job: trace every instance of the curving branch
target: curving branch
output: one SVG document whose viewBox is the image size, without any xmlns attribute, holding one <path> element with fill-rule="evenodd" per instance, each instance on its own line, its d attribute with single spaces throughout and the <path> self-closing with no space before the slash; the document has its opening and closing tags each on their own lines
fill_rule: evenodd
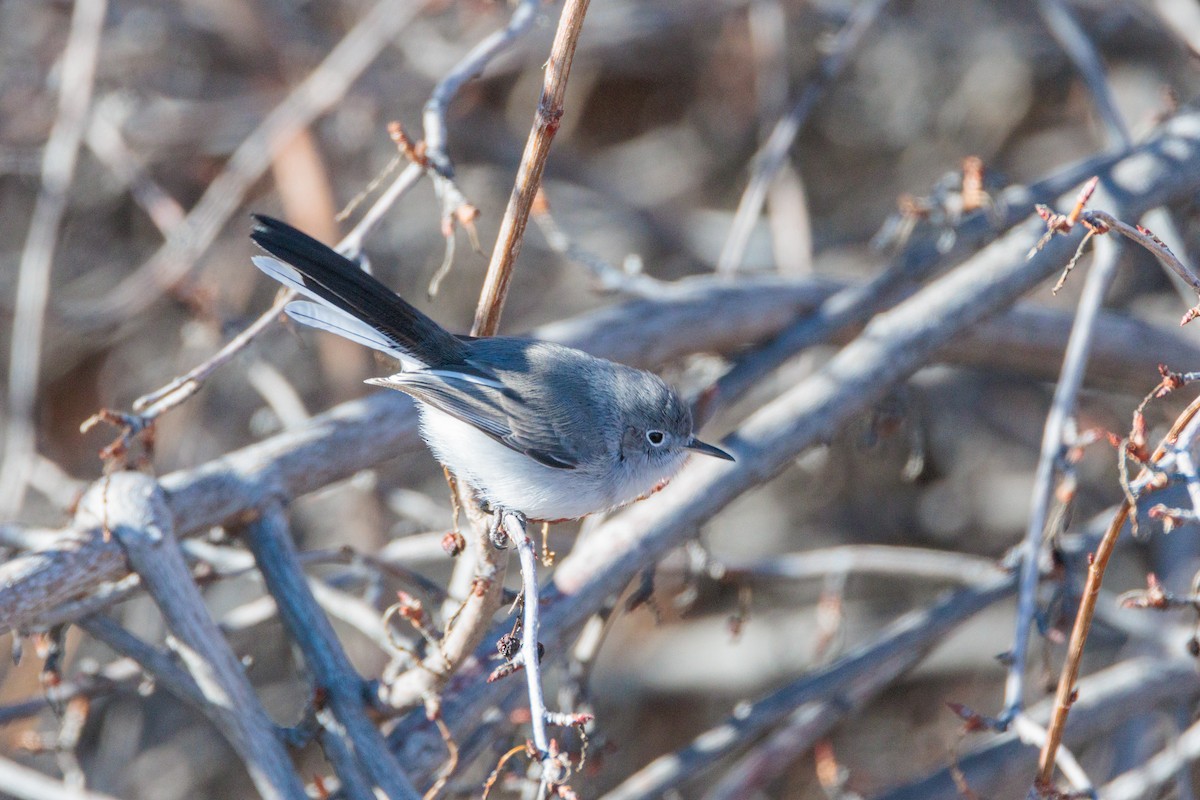
<svg viewBox="0 0 1200 800">
<path fill-rule="evenodd" d="M 507 25 L 486 37 L 467 53 L 459 63 L 438 82 L 426 103 L 423 112 L 423 124 L 426 147 L 426 155 L 438 172 L 447 177 L 452 177 L 454 173 L 453 164 L 447 152 L 448 128 L 446 116 L 450 103 L 467 82 L 479 76 L 495 57 L 509 48 L 533 27 L 542 0 L 521 0 L 514 10 Z"/>
<path fill-rule="evenodd" d="M 1097 256 L 1080 299 L 1075 321 L 1044 429 L 1034 486 L 1031 509 L 1025 537 L 1021 547 L 1022 556 L 1021 577 L 1016 627 L 1005 689 L 1004 718 L 1009 719 L 1019 713 L 1024 704 L 1025 672 L 1029 640 L 1037 610 L 1038 563 L 1050 513 L 1055 478 L 1067 440 L 1068 430 L 1074 423 L 1075 407 L 1086 369 L 1100 309 L 1104 298 L 1116 275 L 1123 249 L 1112 240 L 1102 239 L 1103 245 L 1098 243 Z"/>
</svg>

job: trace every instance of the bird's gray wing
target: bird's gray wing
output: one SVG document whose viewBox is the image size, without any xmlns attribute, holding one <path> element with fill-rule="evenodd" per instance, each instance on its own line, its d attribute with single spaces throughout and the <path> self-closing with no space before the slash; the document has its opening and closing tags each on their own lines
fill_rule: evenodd
<svg viewBox="0 0 1200 800">
<path fill-rule="evenodd" d="M 521 397 L 511 390 L 501 391 L 466 378 L 458 378 L 443 371 L 416 370 L 393 375 L 386 379 L 386 385 L 408 394 L 476 428 L 506 446 L 529 457 L 546 466 L 558 469 L 576 469 L 580 463 L 579 454 L 564 444 L 555 426 L 538 411 L 528 409 Z"/>
</svg>

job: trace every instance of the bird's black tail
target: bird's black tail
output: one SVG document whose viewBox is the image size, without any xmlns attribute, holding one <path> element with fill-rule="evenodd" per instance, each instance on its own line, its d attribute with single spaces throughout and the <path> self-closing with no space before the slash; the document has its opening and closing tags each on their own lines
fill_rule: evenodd
<svg viewBox="0 0 1200 800">
<path fill-rule="evenodd" d="M 253 215 L 256 224 L 251 234 L 252 240 L 268 253 L 289 265 L 301 276 L 304 288 L 322 301 L 362 321 L 396 343 L 401 348 L 431 368 L 466 364 L 467 353 L 464 343 L 341 254 L 284 222 L 262 215 Z"/>
</svg>

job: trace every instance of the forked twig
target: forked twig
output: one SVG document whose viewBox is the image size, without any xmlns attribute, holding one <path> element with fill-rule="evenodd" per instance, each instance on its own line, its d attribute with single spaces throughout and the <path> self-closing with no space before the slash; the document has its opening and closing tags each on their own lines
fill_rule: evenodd
<svg viewBox="0 0 1200 800">
<path fill-rule="evenodd" d="M 132 406 L 134 413 L 130 414 L 102 410 L 85 421 L 80 428 L 85 432 L 102 420 L 118 426 L 123 430 L 115 445 L 128 447 L 137 436 L 152 426 L 159 416 L 175 408 L 196 394 L 215 371 L 230 361 L 282 314 L 285 306 L 296 298 L 296 291 L 288 289 L 280 292 L 271 306 L 249 325 L 211 356 L 186 373 L 175 378 L 163 386 L 134 400 Z M 385 196 L 389 204 L 414 186 L 421 176 L 422 170 L 413 164 L 394 182 Z M 336 247 L 341 253 L 353 248 L 355 242 L 360 242 L 364 229 L 378 220 L 373 208 L 364 218 Z M 382 205 L 385 198 L 380 198 L 375 207 Z"/>
<path fill-rule="evenodd" d="M 1077 224 L 1082 225 L 1087 231 L 1054 288 L 1055 293 L 1062 287 L 1081 256 L 1088 241 L 1094 236 L 1106 234 L 1114 230 L 1147 250 L 1166 267 L 1172 271 L 1200 295 L 1200 277 L 1179 259 L 1162 240 L 1142 225 L 1129 225 L 1108 212 L 1086 208 L 1099 182 L 1099 177 L 1092 177 L 1082 189 L 1072 210 L 1065 216 L 1042 204 L 1036 206 L 1037 213 L 1046 223 L 1046 231 L 1029 253 L 1029 258 L 1043 248 L 1050 239 L 1057 235 L 1064 235 L 1072 232 Z M 1180 321 L 1181 327 L 1200 315 L 1200 302 L 1187 311 Z"/>
</svg>

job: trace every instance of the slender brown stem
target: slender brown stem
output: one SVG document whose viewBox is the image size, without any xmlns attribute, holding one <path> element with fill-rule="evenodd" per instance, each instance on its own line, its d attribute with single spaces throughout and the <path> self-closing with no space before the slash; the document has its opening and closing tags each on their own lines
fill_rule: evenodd
<svg viewBox="0 0 1200 800">
<path fill-rule="evenodd" d="M 1090 562 L 1087 579 L 1069 641 L 1067 656 L 1063 666 L 1056 692 L 1055 705 L 1047 731 L 1046 740 L 1039 759 L 1038 787 L 1048 787 L 1052 781 L 1056 753 L 1061 742 L 1068 714 L 1072 703 L 1075 684 L 1078 677 L 1083 651 L 1094 614 L 1105 570 L 1123 527 L 1132 509 L 1127 499 L 1120 506 Z M 1151 463 L 1159 461 L 1184 428 L 1200 410 L 1200 397 L 1196 397 L 1175 422 L 1152 456 Z"/>
<path fill-rule="evenodd" d="M 513 266 L 519 253 L 531 207 L 541 181 L 550 146 L 563 114 L 563 101 L 574 52 L 590 0 L 566 0 L 547 65 L 543 89 L 534 120 L 492 256 L 471 332 L 476 336 L 490 336 L 496 333 L 511 279 Z"/>
</svg>

